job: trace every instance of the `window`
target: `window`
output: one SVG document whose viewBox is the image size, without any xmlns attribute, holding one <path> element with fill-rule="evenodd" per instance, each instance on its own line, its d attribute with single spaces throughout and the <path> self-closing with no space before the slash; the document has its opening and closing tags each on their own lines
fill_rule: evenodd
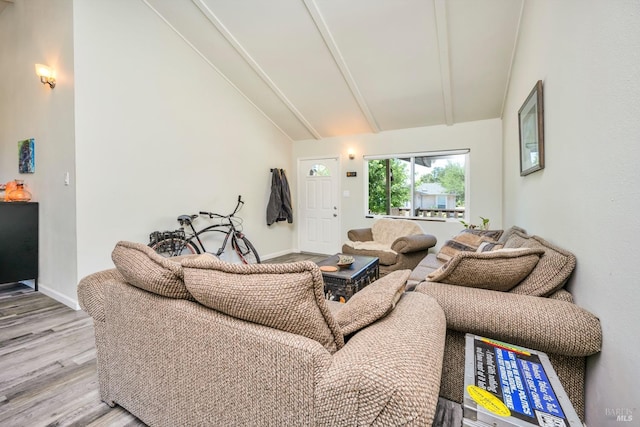
<svg viewBox="0 0 640 427">
<path fill-rule="evenodd" d="M 366 212 L 370 215 L 380 215 L 431 218 L 465 218 L 467 179 L 466 166 L 468 162 L 469 149 L 452 151 L 381 156 L 365 156 L 368 188 L 368 192 Z"/>
<path fill-rule="evenodd" d="M 308 176 L 331 176 L 330 170 L 323 165 L 321 164 L 314 164 L 310 170 Z"/>
</svg>

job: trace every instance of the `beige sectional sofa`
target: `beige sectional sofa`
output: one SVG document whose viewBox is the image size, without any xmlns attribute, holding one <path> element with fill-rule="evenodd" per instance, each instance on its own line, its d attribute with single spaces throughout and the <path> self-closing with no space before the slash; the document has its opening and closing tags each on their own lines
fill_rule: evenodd
<svg viewBox="0 0 640 427">
<path fill-rule="evenodd" d="M 577 413 L 584 417 L 584 391 L 586 358 L 600 351 L 602 343 L 602 334 L 599 318 L 574 304 L 572 296 L 564 287 L 576 265 L 576 256 L 537 236 L 529 235 L 520 227 L 513 227 L 500 235 L 497 243 L 483 236 L 483 232 L 465 230 L 458 239 L 445 243 L 439 253 L 430 253 L 412 272 L 408 281 L 408 289 L 435 298 L 443 309 L 447 320 L 447 332 L 440 395 L 451 400 L 462 403 L 464 380 L 464 334 L 471 333 L 540 351 L 547 353 Z M 494 251 L 477 252 L 486 246 Z"/>
<path fill-rule="evenodd" d="M 368 286 L 343 305 L 324 300 L 322 275 L 314 262 L 282 264 L 240 265 L 228 264 L 208 254 L 175 260 L 162 258 L 142 244 L 122 242 L 117 245 L 112 256 L 117 269 L 98 272 L 83 279 L 77 288 L 80 304 L 94 319 L 100 393 L 102 400 L 112 406 L 118 403 L 150 426 L 205 425 L 233 426 L 252 425 L 294 426 L 431 425 L 438 398 L 446 325 L 443 311 L 432 297 L 419 293 L 403 293 L 409 270 L 394 272 Z"/>
</svg>

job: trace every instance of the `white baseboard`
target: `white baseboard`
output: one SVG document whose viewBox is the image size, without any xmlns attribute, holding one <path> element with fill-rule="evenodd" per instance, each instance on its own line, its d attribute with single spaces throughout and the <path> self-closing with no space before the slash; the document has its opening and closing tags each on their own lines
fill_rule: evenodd
<svg viewBox="0 0 640 427">
<path fill-rule="evenodd" d="M 79 310 L 81 309 L 77 301 L 77 300 L 70 298 L 51 288 L 45 285 L 38 283 L 38 290 L 44 294 L 69 307 L 75 310 Z"/>
<path fill-rule="evenodd" d="M 281 256 L 287 255 L 296 251 L 289 250 L 285 250 L 283 251 L 277 252 L 261 256 L 261 261 L 267 260 Z"/>
</svg>

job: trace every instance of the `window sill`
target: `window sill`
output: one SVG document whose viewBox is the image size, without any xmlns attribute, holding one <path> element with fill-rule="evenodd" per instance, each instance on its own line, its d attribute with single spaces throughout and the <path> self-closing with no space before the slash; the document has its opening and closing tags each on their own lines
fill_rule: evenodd
<svg viewBox="0 0 640 427">
<path fill-rule="evenodd" d="M 365 218 L 376 219 L 382 218 L 401 219 L 421 221 L 436 222 L 459 222 L 458 219 L 449 218 L 427 217 L 403 216 L 383 215 L 365 215 Z"/>
</svg>

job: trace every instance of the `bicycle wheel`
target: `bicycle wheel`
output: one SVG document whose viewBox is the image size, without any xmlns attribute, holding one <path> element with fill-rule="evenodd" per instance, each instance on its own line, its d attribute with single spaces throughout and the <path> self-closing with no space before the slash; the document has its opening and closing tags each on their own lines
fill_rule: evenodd
<svg viewBox="0 0 640 427">
<path fill-rule="evenodd" d="M 257 251 L 250 241 L 246 237 L 240 233 L 232 237 L 232 246 L 244 264 L 253 264 L 261 262 Z"/>
<path fill-rule="evenodd" d="M 199 254 L 201 250 L 189 241 L 184 239 L 169 238 L 148 244 L 155 252 L 165 257 L 171 257 L 184 255 Z"/>
</svg>

